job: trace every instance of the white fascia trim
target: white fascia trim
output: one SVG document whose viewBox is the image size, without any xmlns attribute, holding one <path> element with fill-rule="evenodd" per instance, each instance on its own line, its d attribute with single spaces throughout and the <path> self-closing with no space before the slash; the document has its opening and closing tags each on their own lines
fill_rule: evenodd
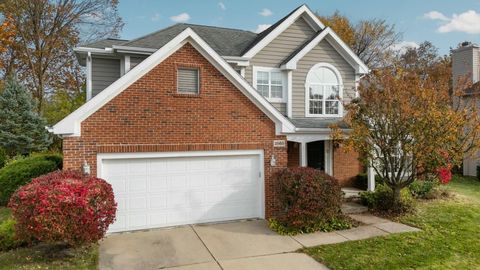
<svg viewBox="0 0 480 270">
<path fill-rule="evenodd" d="M 229 63 L 233 63 L 240 67 L 248 67 L 250 64 L 250 60 L 249 58 L 234 56 L 223 56 L 224 59 Z"/>
<path fill-rule="evenodd" d="M 266 46 L 271 42 L 283 32 L 299 18 L 300 16 L 304 15 L 309 19 L 307 20 L 312 22 L 319 28 L 314 30 L 318 31 L 323 29 L 326 27 L 320 21 L 317 17 L 306 5 L 303 5 L 299 8 L 279 25 L 259 42 L 253 47 L 246 52 L 242 57 L 252 58 Z"/>
<path fill-rule="evenodd" d="M 370 72 L 370 70 L 366 64 L 359 58 L 343 40 L 332 30 L 329 33 L 328 37 L 330 37 L 334 40 L 334 44 L 330 44 L 336 48 L 339 53 L 355 68 L 357 73 L 362 74 L 366 74 Z M 340 47 L 343 50 L 339 50 Z M 355 64 L 359 66 L 355 67 Z"/>
<path fill-rule="evenodd" d="M 325 36 L 331 32 L 331 28 L 327 27 L 319 34 L 308 44 L 292 58 L 286 63 L 281 66 L 282 70 L 283 69 L 293 70 L 297 68 L 297 64 L 299 60 L 300 60 L 309 52 L 314 48 L 323 40 Z"/>
<path fill-rule="evenodd" d="M 229 64 L 217 53 L 202 39 L 197 34 L 191 30 L 195 37 L 196 43 L 192 43 L 193 46 L 219 70 L 245 95 L 255 104 L 268 116 L 276 123 L 276 128 L 277 134 L 284 132 L 290 132 L 294 130 L 295 126 L 279 111 L 266 99 L 260 94 L 256 90 L 251 84 Z"/>
<path fill-rule="evenodd" d="M 113 53 L 113 49 L 109 48 L 101 49 L 97 48 L 83 47 L 76 47 L 72 50 L 77 53 L 89 53 L 87 52 L 98 54 L 111 54 Z"/>
<path fill-rule="evenodd" d="M 327 27 L 316 37 L 300 51 L 291 59 L 286 63 L 281 66 L 282 69 L 286 69 L 291 70 L 297 68 L 297 64 L 304 56 L 318 45 L 321 41 L 330 37 L 333 42 L 329 42 L 339 52 L 356 71 L 356 73 L 361 74 L 365 74 L 369 72 L 369 69 L 363 62 L 335 33 L 331 28 Z"/>
<path fill-rule="evenodd" d="M 147 48 L 138 47 L 124 46 L 114 45 L 111 47 L 115 50 L 121 50 L 123 51 L 135 53 L 135 52 L 140 53 L 153 53 L 158 50 L 157 49 Z"/>
<path fill-rule="evenodd" d="M 243 93 L 278 125 L 281 124 L 281 131 L 291 131 L 295 128 L 292 123 L 277 110 L 265 99 L 239 74 L 219 55 L 190 28 L 187 28 L 165 45 L 139 64 L 129 72 L 117 80 L 89 101 L 59 122 L 53 126 L 53 132 L 60 135 L 77 136 L 81 136 L 81 122 L 87 118 L 127 88 L 137 80 L 146 74 L 156 66 L 188 42 L 190 43 L 218 69 Z"/>
</svg>

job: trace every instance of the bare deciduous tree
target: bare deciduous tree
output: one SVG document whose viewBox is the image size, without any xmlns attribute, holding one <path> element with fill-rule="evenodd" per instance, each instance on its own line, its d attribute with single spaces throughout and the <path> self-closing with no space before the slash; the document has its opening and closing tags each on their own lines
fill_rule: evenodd
<svg viewBox="0 0 480 270">
<path fill-rule="evenodd" d="M 122 20 L 118 15 L 117 6 L 118 0 L 58 0 L 54 1 L 42 0 L 5 0 L 1 10 L 6 21 L 15 27 L 14 43 L 8 51 L 1 56 L 7 64 L 2 72 L 4 78 L 14 72 L 32 92 L 37 102 L 39 111 L 41 110 L 44 97 L 60 85 L 64 89 L 79 90 L 82 84 L 81 77 L 77 75 L 81 70 L 76 60 L 72 49 L 82 41 L 105 36 L 117 36 L 123 25 Z"/>
</svg>

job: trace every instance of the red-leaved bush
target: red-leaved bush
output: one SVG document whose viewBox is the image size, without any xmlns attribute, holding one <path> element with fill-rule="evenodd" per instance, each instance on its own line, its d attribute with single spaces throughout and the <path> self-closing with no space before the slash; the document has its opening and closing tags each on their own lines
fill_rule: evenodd
<svg viewBox="0 0 480 270">
<path fill-rule="evenodd" d="M 339 217 L 341 214 L 342 193 L 341 188 L 337 180 L 321 171 L 311 168 L 287 168 L 276 174 L 275 191 L 275 195 L 280 208 L 275 218 L 284 226 L 302 231 L 308 231 L 320 223 L 328 222 Z"/>
<path fill-rule="evenodd" d="M 439 168 L 437 171 L 438 177 L 441 183 L 446 185 L 447 184 L 449 183 L 452 178 L 451 168 L 448 165 L 447 167 Z"/>
<path fill-rule="evenodd" d="M 74 171 L 58 171 L 35 178 L 28 184 L 17 190 L 10 199 L 9 206 L 16 221 L 16 233 L 20 239 L 30 243 L 34 242 L 57 243 L 62 242 L 73 246 L 94 243 L 103 238 L 109 226 L 115 219 L 116 205 L 112 188 L 105 180 L 90 176 Z"/>
</svg>

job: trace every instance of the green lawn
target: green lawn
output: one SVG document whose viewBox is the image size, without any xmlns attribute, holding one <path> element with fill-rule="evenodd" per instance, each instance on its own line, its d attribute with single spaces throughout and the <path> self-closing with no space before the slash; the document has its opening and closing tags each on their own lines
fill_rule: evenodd
<svg viewBox="0 0 480 270">
<path fill-rule="evenodd" d="M 359 241 L 349 242 L 338 244 L 315 247 L 304 250 L 309 255 L 333 269 L 480 269 L 480 181 L 473 178 L 464 178 L 456 176 L 447 188 L 456 193 L 455 199 L 419 202 L 416 213 L 399 218 L 401 222 L 421 228 L 423 232 L 399 234 Z"/>
<path fill-rule="evenodd" d="M 54 246 L 39 245 L 31 248 L 20 248 L 6 252 L 0 252 L 0 270 L 21 269 L 29 270 L 30 269 L 98 269 L 98 248 L 96 245 L 90 248 L 81 248 L 73 250 L 67 249 L 60 249 Z M 11 213 L 9 209 L 0 207 L 0 222 L 9 217 Z"/>
</svg>

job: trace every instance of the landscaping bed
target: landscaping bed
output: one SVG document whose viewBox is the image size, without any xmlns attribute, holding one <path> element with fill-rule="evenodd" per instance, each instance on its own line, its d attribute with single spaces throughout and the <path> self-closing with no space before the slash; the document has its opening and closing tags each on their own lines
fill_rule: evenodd
<svg viewBox="0 0 480 270">
<path fill-rule="evenodd" d="M 399 218 L 400 222 L 420 228 L 422 232 L 399 234 L 365 240 L 308 248 L 303 251 L 332 269 L 480 269 L 480 227 L 480 181 L 473 178 L 455 176 L 447 188 L 454 193 L 454 197 L 449 199 L 435 200 L 419 200 L 415 212 Z"/>
<path fill-rule="evenodd" d="M 7 252 L 0 252 L 0 270 L 15 269 L 98 269 L 98 244 L 87 248 L 65 249 L 61 246 L 47 245 L 43 244 L 27 248 L 19 248 L 11 250 Z M 0 223 L 10 217 L 10 210 L 5 207 L 0 207 Z"/>
</svg>

